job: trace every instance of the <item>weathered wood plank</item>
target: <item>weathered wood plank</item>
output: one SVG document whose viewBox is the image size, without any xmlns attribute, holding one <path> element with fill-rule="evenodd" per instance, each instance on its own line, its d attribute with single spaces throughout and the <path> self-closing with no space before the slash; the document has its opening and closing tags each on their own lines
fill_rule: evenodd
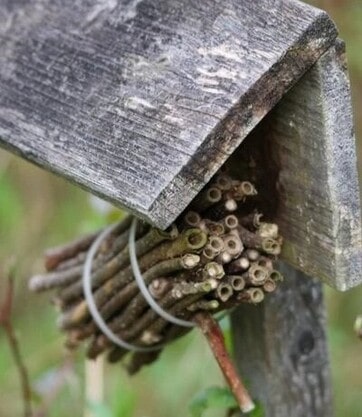
<svg viewBox="0 0 362 417">
<path fill-rule="evenodd" d="M 114 203 L 131 209 L 160 227 L 165 227 L 174 220 L 242 140 L 281 97 L 333 42 L 336 36 L 335 26 L 325 13 L 295 0 L 226 0 L 222 1 L 168 0 L 81 0 L 4 0 L 0 7 L 0 144 L 28 159 L 77 183 Z"/>
<path fill-rule="evenodd" d="M 322 297 L 321 284 L 288 266 L 284 265 L 281 269 L 286 278 L 279 291 L 269 297 L 259 306 L 241 306 L 232 316 L 233 335 L 236 361 L 242 375 L 248 381 L 253 397 L 260 401 L 265 412 L 264 417 L 333 417 L 332 404 L 325 326 L 325 316 Z"/>
<path fill-rule="evenodd" d="M 275 220 L 280 227 L 284 239 L 283 258 L 309 275 L 323 279 L 341 291 L 362 283 L 362 242 L 360 204 L 355 144 L 349 83 L 346 73 L 345 52 L 343 43 L 338 42 L 335 47 L 322 56 L 318 62 L 281 101 L 272 113 L 268 124 L 271 143 L 269 148 L 279 169 L 277 182 L 278 204 Z"/>
</svg>

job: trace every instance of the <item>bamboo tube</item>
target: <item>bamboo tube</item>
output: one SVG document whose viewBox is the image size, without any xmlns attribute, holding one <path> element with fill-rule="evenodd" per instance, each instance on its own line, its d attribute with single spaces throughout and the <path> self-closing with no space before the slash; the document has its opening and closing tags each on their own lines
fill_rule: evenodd
<svg viewBox="0 0 362 417">
<path fill-rule="evenodd" d="M 243 245 L 239 237 L 236 236 L 232 234 L 228 234 L 230 235 L 226 235 L 223 239 L 225 248 L 226 253 L 227 252 L 234 258 L 240 255 L 243 249 Z"/>
<path fill-rule="evenodd" d="M 210 311 L 218 309 L 220 305 L 218 301 L 216 300 L 199 300 L 187 307 L 187 311 L 188 310 L 191 312 L 200 311 L 198 310 Z"/>
<path fill-rule="evenodd" d="M 233 294 L 233 289 L 231 285 L 229 283 L 225 282 L 221 282 L 215 291 L 216 297 L 220 299 L 223 302 L 225 302 L 230 299 Z"/>
<path fill-rule="evenodd" d="M 236 229 L 239 224 L 239 220 L 238 219 L 235 215 L 231 214 L 230 214 L 225 217 L 223 222 L 224 222 L 225 229 L 228 231 L 235 229 Z"/>
<path fill-rule="evenodd" d="M 277 239 L 279 234 L 278 226 L 276 224 L 272 223 L 261 222 L 256 233 L 263 238 L 266 238 Z"/>
<path fill-rule="evenodd" d="M 260 256 L 260 252 L 258 250 L 254 249 L 247 249 L 246 251 L 246 255 L 250 261 L 256 261 L 258 260 Z"/>
<path fill-rule="evenodd" d="M 194 210 L 198 212 L 202 212 L 206 210 L 213 205 L 219 202 L 222 198 L 222 193 L 219 188 L 213 187 L 211 187 L 201 192 L 195 199 L 192 203 L 191 205 Z"/>
<path fill-rule="evenodd" d="M 243 272 L 247 270 L 250 266 L 250 262 L 248 258 L 243 256 L 240 257 L 230 263 L 227 268 L 228 272 L 232 274 L 234 273 Z"/>
<path fill-rule="evenodd" d="M 283 275 L 278 271 L 276 270 L 272 270 L 269 275 L 270 278 L 276 282 L 282 282 L 284 279 Z"/>
<path fill-rule="evenodd" d="M 244 290 L 237 295 L 237 300 L 241 302 L 246 302 L 250 303 L 257 304 L 263 301 L 264 299 L 264 294 L 263 289 L 250 287 Z"/>
<path fill-rule="evenodd" d="M 183 224 L 188 228 L 195 228 L 199 227 L 201 220 L 202 220 L 200 215 L 197 212 L 193 211 L 188 211 L 185 215 L 183 219 Z"/>
<path fill-rule="evenodd" d="M 225 274 L 224 268 L 219 263 L 215 262 L 209 262 L 204 266 L 203 270 L 203 274 L 205 279 L 210 278 L 221 279 Z"/>
<path fill-rule="evenodd" d="M 224 225 L 218 222 L 205 219 L 204 221 L 205 227 L 207 231 L 210 235 L 216 236 L 220 236 L 224 234 L 225 232 L 225 230 Z"/>
<path fill-rule="evenodd" d="M 268 269 L 269 271 L 273 270 L 273 263 L 271 259 L 264 256 L 260 256 L 258 260 L 257 258 L 257 263 L 258 265 Z"/>
<path fill-rule="evenodd" d="M 275 281 L 273 279 L 269 278 L 268 278 L 263 285 L 263 289 L 266 293 L 270 293 L 275 291 L 277 287 L 277 285 Z"/>
<path fill-rule="evenodd" d="M 226 277 L 227 279 L 227 281 L 231 286 L 234 291 L 240 291 L 244 289 L 246 284 L 245 280 L 242 276 L 236 275 L 231 275 Z"/>
<path fill-rule="evenodd" d="M 246 283 L 248 283 L 254 286 L 262 286 L 265 282 L 269 276 L 269 272 L 267 269 L 256 264 L 252 264 L 247 272 L 243 274 L 243 278 L 245 279 Z"/>
<path fill-rule="evenodd" d="M 222 191 L 227 191 L 231 189 L 232 187 L 232 179 L 227 175 L 219 174 L 221 175 L 217 175 L 215 179 L 215 186 L 218 188 Z"/>
</svg>

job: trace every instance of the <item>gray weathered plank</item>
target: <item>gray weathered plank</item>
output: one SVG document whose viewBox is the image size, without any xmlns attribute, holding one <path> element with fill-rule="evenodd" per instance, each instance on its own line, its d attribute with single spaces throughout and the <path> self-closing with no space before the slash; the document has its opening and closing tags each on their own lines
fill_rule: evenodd
<svg viewBox="0 0 362 417">
<path fill-rule="evenodd" d="M 325 327 L 325 315 L 322 296 L 321 284 L 288 266 L 284 265 L 281 269 L 286 278 L 279 291 L 267 298 L 265 302 L 258 306 L 242 306 L 235 311 L 232 316 L 233 335 L 236 361 L 242 375 L 248 381 L 253 397 L 261 402 L 266 417 L 333 417 L 332 401 Z"/>
<path fill-rule="evenodd" d="M 174 220 L 247 134 L 276 103 L 281 97 L 333 42 L 336 36 L 335 26 L 325 13 L 295 0 L 223 0 L 162 0 L 80 0 L 2 0 L 0 8 L 0 144 L 28 159 L 77 183 L 118 205 L 128 207 L 162 228 Z"/>
<path fill-rule="evenodd" d="M 360 204 L 355 144 L 349 84 L 346 69 L 344 43 L 338 42 L 335 48 L 331 48 L 280 102 L 272 113 L 269 123 L 274 161 L 280 168 L 277 181 L 278 207 L 275 220 L 280 227 L 284 239 L 283 258 L 309 275 L 323 279 L 329 284 L 340 290 L 345 290 L 362 282 L 362 242 Z"/>
</svg>

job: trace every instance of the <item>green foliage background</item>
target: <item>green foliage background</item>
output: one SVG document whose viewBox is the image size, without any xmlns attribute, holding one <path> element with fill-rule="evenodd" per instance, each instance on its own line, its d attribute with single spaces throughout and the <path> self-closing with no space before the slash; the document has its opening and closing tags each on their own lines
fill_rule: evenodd
<svg viewBox="0 0 362 417">
<path fill-rule="evenodd" d="M 14 310 L 14 319 L 24 356 L 29 368 L 31 378 L 35 385 L 44 382 L 54 368 L 59 365 L 63 356 L 62 339 L 55 327 L 56 316 L 47 296 L 32 295 L 27 289 L 27 278 L 42 269 L 41 253 L 44 248 L 65 241 L 79 234 L 99 227 L 107 222 L 107 217 L 94 210 L 89 203 L 89 196 L 74 186 L 0 150 L 0 271 L 4 269 L 9 260 L 15 256 L 17 267 L 16 296 Z M 105 405 L 91 405 L 98 417 L 160 417 L 197 415 L 198 409 L 188 409 L 188 403 L 195 393 L 209 386 L 223 385 L 223 381 L 204 341 L 195 332 L 166 349 L 157 363 L 130 380 L 119 365 L 107 368 Z M 362 312 L 362 287 L 343 294 L 325 288 L 328 311 L 328 331 L 336 413 L 337 417 L 362 417 L 362 344 L 353 334 L 352 327 L 355 316 Z M 325 8 L 334 18 L 347 45 L 351 77 L 360 160 L 362 156 L 362 2 L 346 0 L 313 1 L 313 3 Z M 21 415 L 21 404 L 18 380 L 4 336 L 0 330 L 0 417 L 11 417 Z M 80 416 L 84 410 L 83 395 L 84 362 L 82 352 L 77 355 L 76 372 L 69 380 L 52 406 L 49 417 Z M 204 416 L 223 415 L 217 408 L 216 411 L 208 411 Z M 0 295 L 3 294 L 4 279 L 0 276 Z M 197 406 L 203 407 L 205 403 L 201 396 Z"/>
</svg>

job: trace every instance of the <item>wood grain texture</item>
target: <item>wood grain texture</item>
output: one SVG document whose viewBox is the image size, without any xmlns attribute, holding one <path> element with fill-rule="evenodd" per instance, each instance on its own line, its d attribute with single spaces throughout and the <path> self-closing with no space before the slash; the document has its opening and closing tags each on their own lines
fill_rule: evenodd
<svg viewBox="0 0 362 417">
<path fill-rule="evenodd" d="M 326 348 L 325 317 L 321 287 L 321 283 L 306 276 L 289 266 L 283 265 L 281 269 L 286 278 L 280 289 L 259 306 L 247 305 L 239 308 L 232 314 L 232 326 L 236 361 L 242 376 L 247 380 L 253 397 L 261 402 L 265 417 L 333 417 L 332 403 L 327 346 Z"/>
<path fill-rule="evenodd" d="M 174 220 L 251 130 L 333 42 L 336 37 L 336 28 L 325 13 L 295 0 L 209 0 L 205 1 L 187 0 L 2 0 L 0 8 L 0 145 L 76 183 L 114 203 L 128 208 L 163 229 Z"/>
<path fill-rule="evenodd" d="M 342 42 L 337 42 L 336 46 L 322 56 L 318 62 L 280 102 L 272 113 L 269 122 L 271 141 L 270 149 L 280 170 L 277 181 L 278 207 L 275 220 L 280 227 L 281 233 L 285 240 L 282 258 L 309 275 L 320 278 L 339 290 L 345 290 L 362 283 L 362 242 L 360 204 L 355 144 L 349 84 L 346 69 L 344 46 Z"/>
</svg>

